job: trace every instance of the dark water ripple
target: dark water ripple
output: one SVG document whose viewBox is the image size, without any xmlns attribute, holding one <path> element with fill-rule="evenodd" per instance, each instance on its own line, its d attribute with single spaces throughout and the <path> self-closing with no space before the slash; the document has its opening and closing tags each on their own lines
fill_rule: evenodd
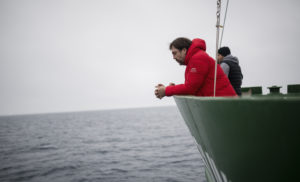
<svg viewBox="0 0 300 182">
<path fill-rule="evenodd" d="M 15 116 L 0 116 L 0 181 L 61 181 L 65 182 L 70 181 L 74 182 L 87 181 L 115 182 L 130 181 L 152 181 L 172 182 L 205 181 L 204 167 L 198 151 L 180 115 L 175 107 L 137 109 L 68 113 Z"/>
</svg>

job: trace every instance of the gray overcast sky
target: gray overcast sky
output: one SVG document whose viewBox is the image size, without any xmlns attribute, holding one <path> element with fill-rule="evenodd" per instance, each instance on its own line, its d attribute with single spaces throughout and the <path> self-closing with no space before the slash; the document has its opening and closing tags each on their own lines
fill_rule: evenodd
<svg viewBox="0 0 300 182">
<path fill-rule="evenodd" d="M 119 108 L 171 105 L 175 104 L 172 98 L 159 100 L 154 97 L 154 86 L 158 83 L 168 84 L 169 82 L 182 83 L 184 79 L 184 67 L 180 67 L 173 59 L 168 47 L 169 43 L 180 35 L 192 39 L 198 37 L 207 41 L 207 52 L 215 58 L 216 14 L 216 1 L 212 0 L 39 0 L 0 0 L 0 115 L 107 109 Z M 230 46 L 233 55 L 239 57 L 244 77 L 243 86 L 252 86 L 261 85 L 265 87 L 275 85 L 300 84 L 300 61 L 298 56 L 300 37 L 300 0 L 230 0 L 223 41 L 223 45 Z M 222 10 L 224 14 L 225 1 Z"/>
</svg>

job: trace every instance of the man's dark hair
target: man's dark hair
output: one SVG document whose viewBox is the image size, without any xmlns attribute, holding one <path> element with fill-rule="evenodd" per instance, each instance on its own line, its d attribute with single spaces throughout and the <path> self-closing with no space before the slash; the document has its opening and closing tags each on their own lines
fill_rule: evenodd
<svg viewBox="0 0 300 182">
<path fill-rule="evenodd" d="M 185 48 L 188 50 L 189 47 L 191 46 L 192 42 L 190 39 L 182 37 L 180 37 L 174 40 L 174 41 L 170 43 L 169 49 L 171 50 L 172 46 L 181 51 L 182 50 Z"/>
<path fill-rule="evenodd" d="M 219 54 L 225 57 L 226 57 L 226 56 L 231 54 L 229 47 L 221 47 L 218 51 Z"/>
</svg>

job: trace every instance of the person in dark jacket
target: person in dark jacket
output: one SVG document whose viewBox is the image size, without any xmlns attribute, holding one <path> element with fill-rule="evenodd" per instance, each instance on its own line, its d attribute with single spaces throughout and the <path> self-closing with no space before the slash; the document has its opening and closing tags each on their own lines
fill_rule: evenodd
<svg viewBox="0 0 300 182">
<path fill-rule="evenodd" d="M 239 97 L 241 94 L 241 86 L 243 77 L 241 69 L 239 65 L 239 61 L 237 57 L 232 56 L 231 53 L 230 49 L 227 47 L 221 47 L 218 51 L 218 62 L 226 75 L 229 79 L 234 89 Z"/>
<path fill-rule="evenodd" d="M 167 87 L 162 84 L 158 84 L 156 87 L 155 92 L 156 97 L 161 99 L 165 96 L 182 95 L 209 96 L 213 96 L 214 92 L 215 60 L 209 56 L 206 52 L 206 44 L 204 40 L 197 38 L 192 41 L 186 38 L 177 38 L 171 43 L 169 47 L 173 55 L 173 58 L 181 65 L 186 66 L 185 75 L 185 83 L 181 84 L 171 84 Z M 215 96 L 237 96 L 229 80 L 222 70 L 222 69 L 218 64 L 217 67 L 216 90 Z"/>
</svg>

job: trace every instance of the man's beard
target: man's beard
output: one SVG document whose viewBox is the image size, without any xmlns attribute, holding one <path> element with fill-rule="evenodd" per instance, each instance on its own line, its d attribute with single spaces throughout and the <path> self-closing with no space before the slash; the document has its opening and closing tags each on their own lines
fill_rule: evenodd
<svg viewBox="0 0 300 182">
<path fill-rule="evenodd" d="M 179 65 L 184 65 L 184 62 L 180 62 L 182 61 L 176 59 L 176 60 Z"/>
</svg>

